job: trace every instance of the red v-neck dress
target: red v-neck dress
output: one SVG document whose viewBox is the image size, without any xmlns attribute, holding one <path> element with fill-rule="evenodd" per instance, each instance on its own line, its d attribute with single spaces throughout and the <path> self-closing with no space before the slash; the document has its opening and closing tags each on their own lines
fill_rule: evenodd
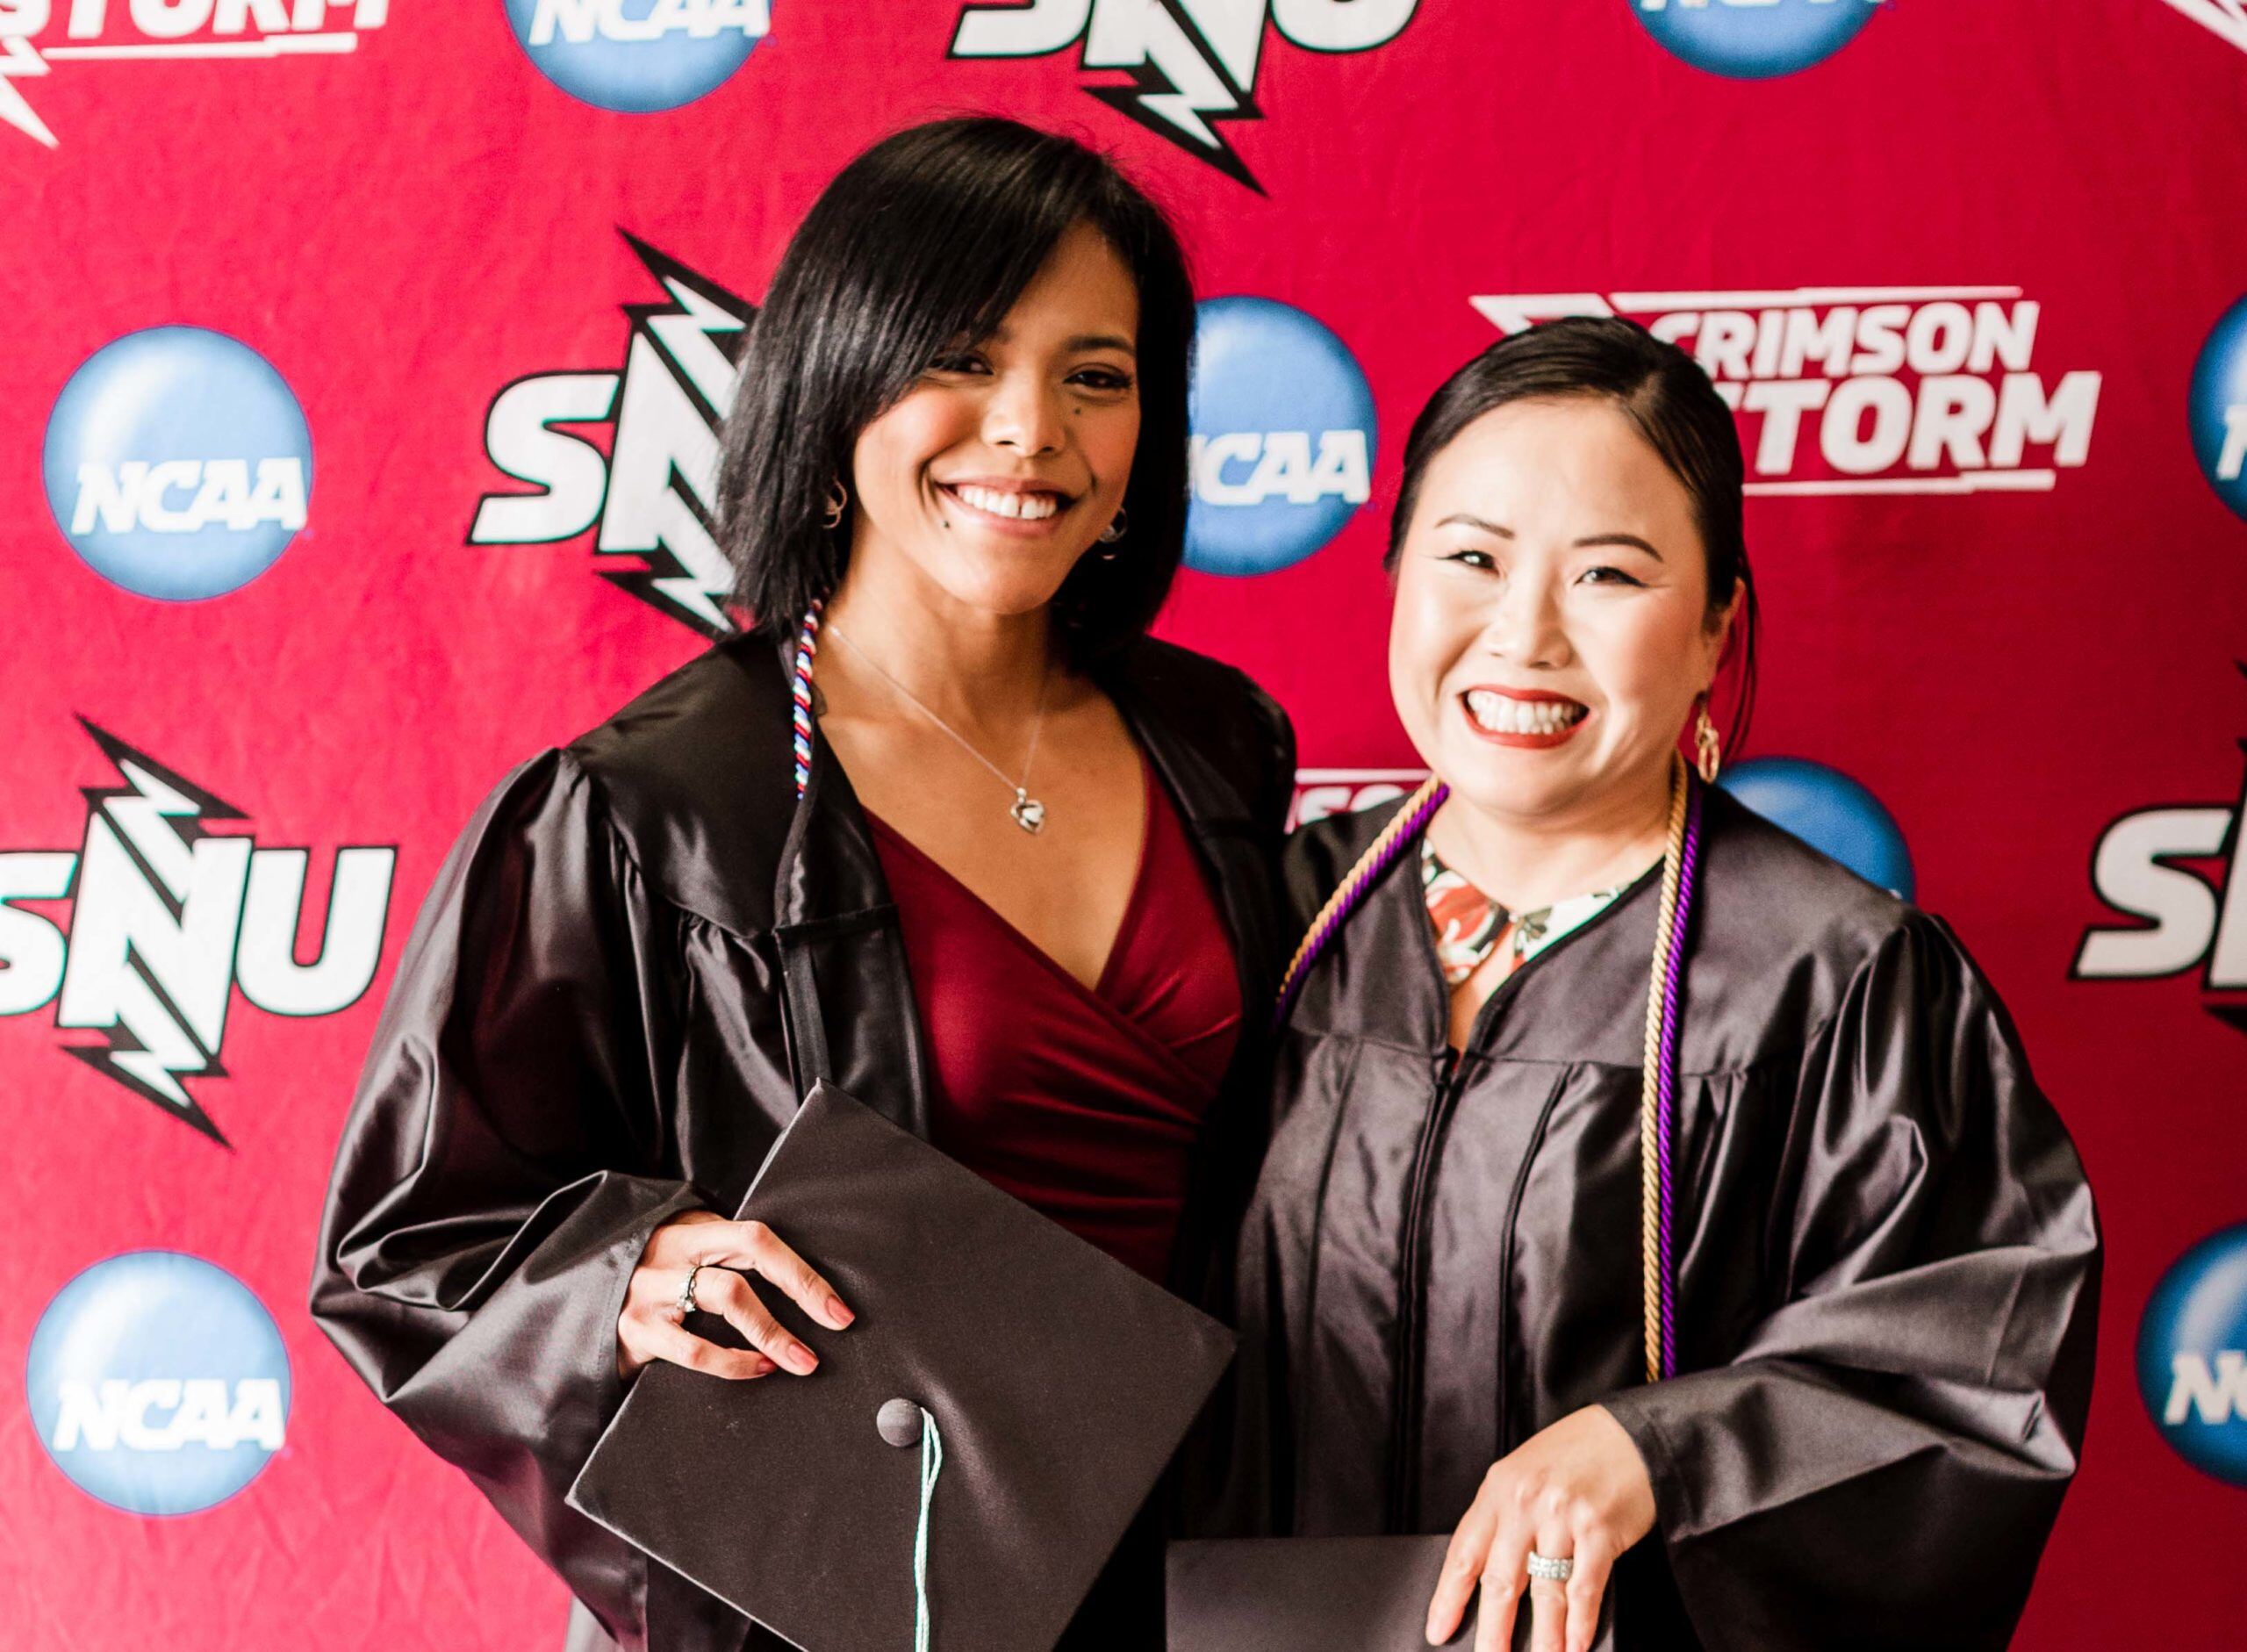
<svg viewBox="0 0 2247 1652">
<path fill-rule="evenodd" d="M 870 814 L 876 850 L 894 900 L 933 1073 L 930 1123 L 934 1144 L 1000 1187 L 1153 1280 L 1166 1275 L 1183 1203 L 1189 1155 L 1239 1036 L 1242 1004 L 1231 943 L 1174 806 L 1142 758 L 1146 818 L 1141 856 L 1125 915 L 1096 988 L 1088 988 L 928 854 Z"/>
</svg>

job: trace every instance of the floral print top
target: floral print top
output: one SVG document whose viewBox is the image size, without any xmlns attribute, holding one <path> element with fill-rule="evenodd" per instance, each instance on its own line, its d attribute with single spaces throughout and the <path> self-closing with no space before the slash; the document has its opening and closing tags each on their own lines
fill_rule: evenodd
<svg viewBox="0 0 2247 1652">
<path fill-rule="evenodd" d="M 1506 973 L 1510 973 L 1551 943 L 1590 920 L 1617 897 L 1626 885 L 1586 893 L 1530 911 L 1511 915 L 1440 859 L 1425 833 L 1421 840 L 1421 878 L 1425 901 L 1434 927 L 1437 951 L 1447 984 L 1456 988 L 1489 959 L 1503 936 L 1509 956 Z"/>
</svg>

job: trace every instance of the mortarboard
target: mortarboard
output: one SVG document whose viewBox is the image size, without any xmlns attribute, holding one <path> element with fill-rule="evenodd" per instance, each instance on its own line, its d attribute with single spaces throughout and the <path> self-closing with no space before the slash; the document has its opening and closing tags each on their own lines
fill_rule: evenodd
<svg viewBox="0 0 2247 1652">
<path fill-rule="evenodd" d="M 1230 1540 L 1173 1543 L 1167 1552 L 1168 1652 L 1426 1652 L 1425 1620 L 1448 1546 L 1448 1535 L 1428 1536 Z M 1473 1603 L 1448 1646 L 1467 1646 L 1473 1640 L 1475 1616 Z M 1525 1639 L 1529 1613 L 1525 1607 L 1517 1626 L 1517 1644 Z"/>
<path fill-rule="evenodd" d="M 730 1382 L 660 1361 L 643 1369 L 569 1492 L 571 1505 L 808 1652 L 892 1652 L 914 1644 L 918 1612 L 915 1555 L 924 1530 L 926 1593 L 934 1652 L 1049 1652 L 1189 1428 L 1231 1356 L 1233 1337 L 1217 1323 L 829 1085 L 816 1085 L 763 1165 L 738 1216 L 764 1222 L 829 1280 L 856 1316 L 846 1332 L 826 1332 L 773 1289 L 759 1289 L 767 1308 L 821 1356 L 815 1374 Z M 922 1434 L 922 1407 L 935 1421 L 940 1458 Z M 729 1325 L 714 1321 L 710 1340 L 741 1346 Z"/>
</svg>

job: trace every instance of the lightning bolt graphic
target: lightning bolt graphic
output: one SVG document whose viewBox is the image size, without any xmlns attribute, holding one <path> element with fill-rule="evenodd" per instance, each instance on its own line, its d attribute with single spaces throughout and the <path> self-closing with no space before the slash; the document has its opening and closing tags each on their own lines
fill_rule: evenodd
<svg viewBox="0 0 2247 1652">
<path fill-rule="evenodd" d="M 79 721 L 118 771 L 124 785 L 81 788 L 89 808 L 85 840 L 73 881 L 70 957 L 57 1014 L 58 1027 L 103 1031 L 104 1043 L 64 1046 L 66 1052 L 183 1120 L 222 1146 L 226 1139 L 180 1082 L 183 1077 L 227 1077 L 217 1054 L 233 977 L 232 966 L 252 844 L 248 837 L 214 835 L 209 822 L 245 819 L 242 813 L 81 716 Z"/>
<path fill-rule="evenodd" d="M 1266 25 L 1268 0 L 1147 0 L 1133 11 L 1106 8 L 1094 13 L 1080 61 L 1085 68 L 1122 70 L 1131 76 L 1129 84 L 1088 87 L 1089 94 L 1260 195 L 1266 192 L 1214 121 L 1261 120 L 1253 93 Z"/>
<path fill-rule="evenodd" d="M 30 40 L 19 36 L 0 36 L 0 119 L 49 148 L 59 147 L 58 140 L 25 98 L 20 90 L 10 83 L 14 79 L 45 76 L 52 70 Z"/>
<path fill-rule="evenodd" d="M 2240 0 L 2165 0 L 2169 5 L 2241 49 L 2247 50 L 2247 5 L 2243 5 Z"/>
<path fill-rule="evenodd" d="M 714 536 L 720 427 L 734 396 L 740 361 L 757 306 L 622 230 L 619 231 L 671 301 L 623 306 L 632 329 L 616 416 L 609 501 L 604 510 L 597 552 L 642 558 L 645 566 L 601 571 L 602 578 L 714 639 L 736 628 L 721 605 L 733 581 L 733 570 Z M 637 509 L 620 508 L 620 497 L 644 484 L 655 491 Z"/>
</svg>

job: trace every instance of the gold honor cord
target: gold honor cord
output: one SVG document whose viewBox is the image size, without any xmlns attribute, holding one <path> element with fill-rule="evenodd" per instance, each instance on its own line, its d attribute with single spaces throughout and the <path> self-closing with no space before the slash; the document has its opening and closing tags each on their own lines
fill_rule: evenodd
<svg viewBox="0 0 2247 1652">
<path fill-rule="evenodd" d="M 1660 1380 L 1663 1315 L 1663 1274 L 1660 1232 L 1662 1157 L 1658 1138 L 1663 1007 L 1683 855 L 1688 801 L 1687 771 L 1683 754 L 1672 751 L 1671 791 L 1656 937 L 1650 971 L 1642 1064 L 1640 1133 L 1645 1371 L 1648 1383 Z"/>
<path fill-rule="evenodd" d="M 1673 751 L 1669 813 L 1655 944 L 1651 959 L 1643 1059 L 1640 1117 L 1642 1270 L 1646 1377 L 1650 1383 L 1662 1375 L 1666 1261 L 1662 1228 L 1666 1152 L 1661 1138 L 1665 1005 L 1673 966 L 1675 931 L 1689 837 L 1690 778 L 1683 754 Z M 1382 873 L 1395 860 L 1402 844 L 1420 831 L 1448 794 L 1443 781 L 1432 775 L 1401 807 L 1322 906 L 1289 962 L 1276 1001 L 1274 1026 L 1283 1022 L 1305 975 Z"/>
</svg>

